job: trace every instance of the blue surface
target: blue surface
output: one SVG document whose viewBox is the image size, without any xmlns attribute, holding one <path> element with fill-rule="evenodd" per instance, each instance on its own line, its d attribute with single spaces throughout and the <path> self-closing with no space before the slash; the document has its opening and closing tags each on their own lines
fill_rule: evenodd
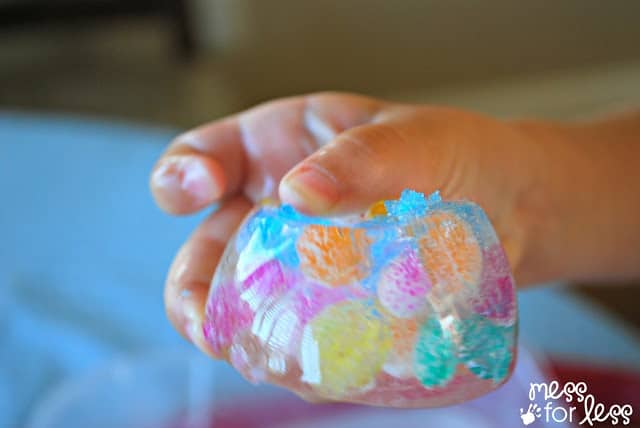
<svg viewBox="0 0 640 428">
<path fill-rule="evenodd" d="M 0 112 L 0 185 L 2 189 L 2 204 L 0 210 L 0 401 L 0 427 L 20 426 L 36 403 L 54 386 L 70 376 L 78 376 L 120 356 L 151 348 L 188 348 L 187 344 L 173 331 L 165 317 L 162 296 L 165 274 L 175 252 L 203 215 L 178 219 L 163 214 L 155 207 L 148 191 L 148 172 L 176 131 L 89 120 Z M 613 320 L 564 292 L 546 288 L 520 294 L 522 338 L 539 350 L 611 360 L 640 361 L 640 353 L 636 339 Z"/>
<path fill-rule="evenodd" d="M 162 299 L 164 277 L 175 251 L 198 222 L 198 218 L 175 219 L 156 209 L 148 190 L 148 177 L 152 165 L 176 131 L 56 117 L 34 117 L 10 113 L 0 114 L 0 180 L 3 197 L 0 222 L 0 427 L 13 426 L 26 415 L 30 407 L 46 389 L 70 374 L 85 371 L 119 353 L 131 352 L 151 346 L 187 346 L 166 321 Z"/>
</svg>

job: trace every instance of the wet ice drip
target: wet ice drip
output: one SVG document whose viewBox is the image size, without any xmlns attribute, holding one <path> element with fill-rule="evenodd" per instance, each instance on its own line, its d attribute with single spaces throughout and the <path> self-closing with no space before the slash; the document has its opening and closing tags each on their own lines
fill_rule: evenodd
<svg viewBox="0 0 640 428">
<path fill-rule="evenodd" d="M 480 207 L 467 201 L 443 202 L 437 192 L 429 196 L 406 189 L 399 200 L 379 201 L 360 217 L 326 219 L 304 216 L 288 206 L 263 205 L 251 214 L 229 243 L 214 278 L 206 308 L 204 335 L 214 353 L 226 359 L 250 381 L 264 381 L 285 386 L 305 396 L 399 407 L 428 407 L 457 403 L 486 393 L 504 382 L 514 367 L 517 323 L 515 289 L 507 258 L 487 217 Z"/>
</svg>

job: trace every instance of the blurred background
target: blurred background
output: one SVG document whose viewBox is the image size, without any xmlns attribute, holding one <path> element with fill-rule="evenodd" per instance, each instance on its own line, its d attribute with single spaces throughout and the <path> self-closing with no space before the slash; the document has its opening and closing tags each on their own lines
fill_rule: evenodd
<svg viewBox="0 0 640 428">
<path fill-rule="evenodd" d="M 0 0 L 0 181 L 4 193 L 0 221 L 0 427 L 125 426 L 106 417 L 120 415 L 133 426 L 147 426 L 145 408 L 178 426 L 210 426 L 211 415 L 194 417 L 203 402 L 225 402 L 231 391 L 260 398 L 271 389 L 249 387 L 226 366 L 201 359 L 172 331 L 162 313 L 163 278 L 176 249 L 202 216 L 174 220 L 156 210 L 146 189 L 148 171 L 169 140 L 181 130 L 220 117 L 271 98 L 318 90 L 345 90 L 404 101 L 449 104 L 503 117 L 532 116 L 569 120 L 640 105 L 640 2 L 580 0 L 521 2 L 506 1 L 366 0 L 165 0 Z M 521 293 L 521 337 L 534 357 L 518 381 L 528 383 L 532 373 L 569 380 L 582 376 L 602 387 L 600 401 L 638 401 L 640 356 L 640 285 L 558 284 Z M 454 426 L 454 417 L 483 427 L 471 406 L 444 413 L 419 414 Z M 300 426 L 320 425 L 314 408 L 291 404 Z M 227 418 L 215 406 L 209 406 L 217 426 L 264 426 Z M 518 421 L 517 407 L 526 404 L 525 391 L 509 411 Z M 282 420 L 268 426 L 286 426 Z M 180 417 L 170 413 L 173 404 Z"/>
<path fill-rule="evenodd" d="M 312 2 L 241 0 L 118 1 L 114 0 L 1 0 L 1 11 L 0 103 L 16 108 L 82 113 L 188 127 L 270 98 L 304 92 L 329 89 L 354 91 L 399 99 L 406 95 L 426 101 L 437 98 L 434 93 L 459 92 L 481 83 L 509 80 L 520 77 L 544 77 L 560 75 L 569 70 L 604 69 L 638 61 L 640 28 L 637 24 L 640 8 L 636 1 L 621 1 L 605 5 L 595 0 L 539 1 L 527 7 L 507 0 L 494 0 L 489 2 L 404 0 L 396 3 L 382 0 L 317 0 Z M 564 102 L 582 109 L 572 92 Z M 580 93 L 589 92 L 591 85 L 582 85 Z"/>
</svg>

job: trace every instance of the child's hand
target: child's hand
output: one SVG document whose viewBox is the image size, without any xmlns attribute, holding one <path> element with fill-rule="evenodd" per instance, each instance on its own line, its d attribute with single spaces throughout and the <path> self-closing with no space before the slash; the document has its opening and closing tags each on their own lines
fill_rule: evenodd
<svg viewBox="0 0 640 428">
<path fill-rule="evenodd" d="M 454 109 L 396 104 L 348 94 L 319 94 L 274 101 L 233 116 L 200 127 L 177 138 L 155 167 L 151 179 L 151 187 L 158 204 L 166 211 L 176 214 L 192 213 L 219 201 L 222 205 L 191 236 L 177 255 L 168 275 L 165 299 L 170 318 L 177 328 L 206 351 L 200 328 L 205 300 L 215 268 L 229 237 L 255 203 L 266 197 L 277 197 L 308 213 L 328 215 L 351 211 L 361 211 L 377 200 L 396 198 L 405 187 L 428 193 L 440 188 L 444 199 L 470 199 L 482 206 L 490 217 L 503 243 L 519 284 L 548 279 L 565 273 L 572 274 L 582 265 L 590 263 L 592 245 L 581 245 L 581 222 L 574 219 L 593 201 L 573 195 L 581 204 L 567 206 L 562 199 L 574 193 L 576 180 L 588 190 L 597 192 L 601 176 L 609 173 L 594 162 L 600 153 L 575 150 L 568 131 L 559 131 L 553 124 L 506 122 Z M 586 254 L 574 264 L 565 262 L 575 250 Z"/>
</svg>

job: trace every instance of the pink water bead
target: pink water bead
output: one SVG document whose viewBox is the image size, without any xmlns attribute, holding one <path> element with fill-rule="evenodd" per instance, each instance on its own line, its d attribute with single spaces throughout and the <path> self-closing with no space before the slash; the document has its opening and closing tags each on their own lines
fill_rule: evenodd
<svg viewBox="0 0 640 428">
<path fill-rule="evenodd" d="M 472 304 L 473 310 L 477 313 L 500 324 L 506 325 L 510 325 L 515 322 L 516 314 L 516 296 L 512 278 L 507 258 L 500 244 L 496 244 L 483 251 L 484 266 L 480 284 L 479 283 L 477 296 L 473 299 Z"/>
<path fill-rule="evenodd" d="M 259 306 L 263 304 L 266 299 L 278 297 L 287 292 L 292 286 L 295 281 L 294 275 L 290 272 L 285 272 L 277 259 L 271 259 L 261 265 L 240 284 L 241 293 L 241 297 L 243 301 L 247 302 L 253 311 L 257 310 Z"/>
<path fill-rule="evenodd" d="M 431 281 L 422 264 L 419 257 L 413 249 L 408 248 L 388 264 L 381 273 L 378 282 L 377 295 L 382 306 L 390 313 L 399 318 L 409 318 L 424 310 L 427 304 L 426 294 L 431 289 Z"/>
<path fill-rule="evenodd" d="M 249 328 L 253 318 L 253 312 L 247 303 L 241 299 L 238 291 L 233 283 L 227 283 L 216 287 L 211 291 L 205 310 L 205 319 L 203 323 L 203 333 L 205 338 L 210 345 L 214 353 L 220 356 L 223 355 L 231 344 L 236 334 L 244 329 Z"/>
<path fill-rule="evenodd" d="M 256 312 L 268 300 L 283 294 L 291 287 L 292 283 L 290 276 L 285 273 L 277 260 L 273 259 L 261 265 L 243 281 L 239 284 L 233 283 L 219 284 L 212 289 L 206 306 L 203 333 L 215 353 L 220 354 L 231 345 L 234 337 L 240 332 L 251 327 Z"/>
</svg>

